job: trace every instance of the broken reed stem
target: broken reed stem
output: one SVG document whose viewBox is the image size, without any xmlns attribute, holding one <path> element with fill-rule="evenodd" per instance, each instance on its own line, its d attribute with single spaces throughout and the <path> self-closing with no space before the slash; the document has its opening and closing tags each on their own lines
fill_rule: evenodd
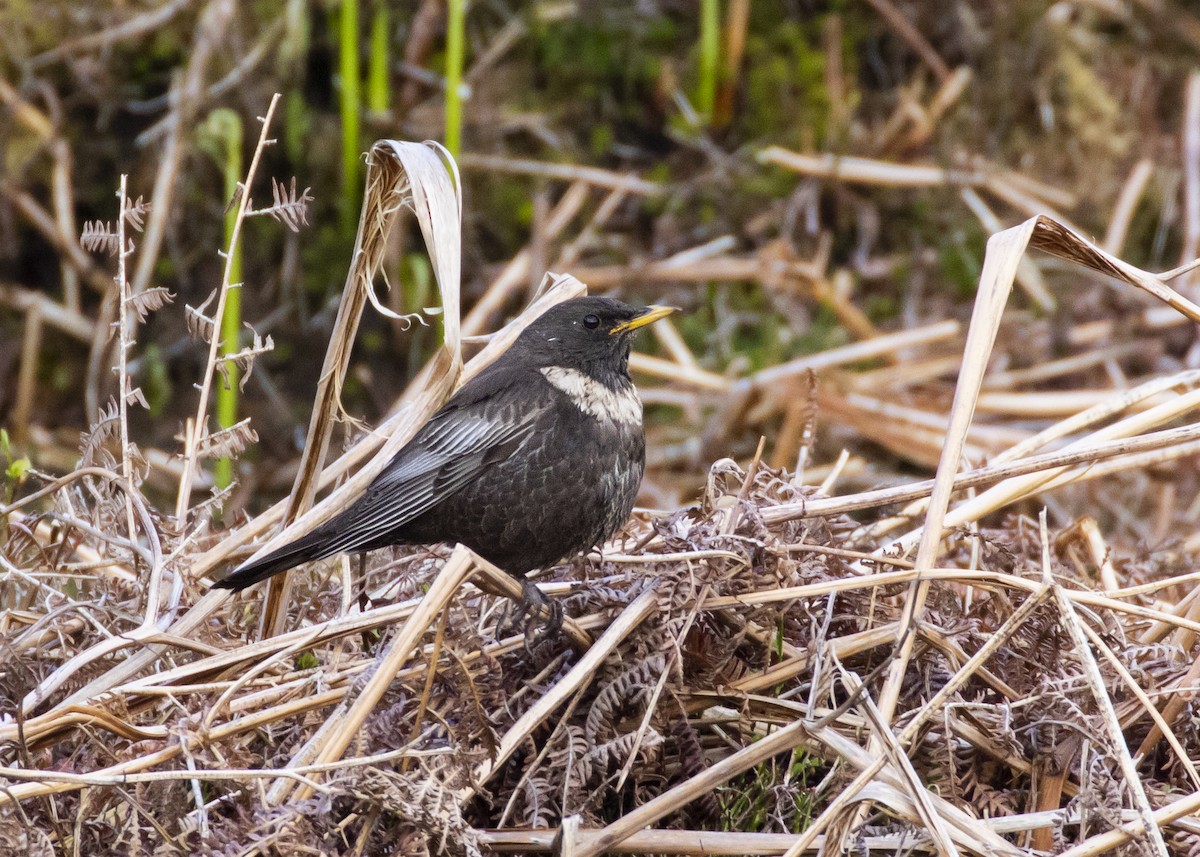
<svg viewBox="0 0 1200 857">
<path fill-rule="evenodd" d="M 923 613 L 929 584 L 921 578 L 921 572 L 932 567 L 940 547 L 945 519 L 954 490 L 954 478 L 961 460 L 987 364 L 1019 262 L 1038 221 L 1032 218 L 1022 226 L 991 236 L 965 346 L 963 367 L 959 375 L 947 430 L 919 541 L 915 565 L 917 576 L 907 596 L 897 639 L 897 652 L 879 695 L 879 707 L 884 726 L 890 726 L 915 644 L 914 626 Z M 873 736 L 868 745 L 869 752 L 880 752 L 878 741 Z"/>
<path fill-rule="evenodd" d="M 1051 452 L 1016 460 L 1011 463 L 978 468 L 956 475 L 953 486 L 955 491 L 981 486 L 1019 476 L 1106 460 L 1125 455 L 1169 448 L 1200 439 L 1200 424 L 1160 431 L 1133 438 L 1104 441 L 1073 450 Z M 773 524 L 795 519 L 830 516 L 920 499 L 929 496 L 933 487 L 933 479 L 920 482 L 837 497 L 820 497 L 810 500 L 777 505 L 763 510 L 762 515 L 766 523 Z"/>
<path fill-rule="evenodd" d="M 459 545 L 454 551 L 417 607 L 397 633 L 386 654 L 358 696 L 342 716 L 331 720 L 336 721 L 329 737 L 313 759 L 316 764 L 330 763 L 340 759 L 348 746 L 410 655 L 417 642 L 427 631 L 434 618 L 444 610 L 473 568 L 472 553 L 466 548 Z M 314 789 L 305 783 L 296 790 L 293 799 L 298 801 L 309 797 Z"/>
<path fill-rule="evenodd" d="M 27 441 L 37 387 L 38 367 L 41 351 L 43 327 L 43 315 L 42 302 L 30 302 L 25 312 L 25 317 L 17 384 L 16 400 L 12 411 L 13 429 L 13 440 L 18 444 L 23 444 Z"/>
<path fill-rule="evenodd" d="M 1099 668 L 1082 627 L 1082 623 L 1070 599 L 1065 596 L 1062 586 L 1055 581 L 1051 571 L 1050 539 L 1047 524 L 1047 513 L 1044 507 L 1039 514 L 1039 526 L 1042 548 L 1042 583 L 1053 593 L 1058 609 L 1059 622 L 1074 644 L 1077 656 L 1107 731 L 1107 741 L 1110 751 L 1116 758 L 1143 823 L 1148 844 L 1162 857 L 1170 857 L 1161 831 L 1152 820 L 1153 810 L 1125 740 L 1121 725 Z"/>
<path fill-rule="evenodd" d="M 521 716 L 504 735 L 494 755 L 481 763 L 474 772 L 473 785 L 459 794 L 459 803 L 469 800 L 532 733 L 534 729 L 553 713 L 573 693 L 594 676 L 600 665 L 625 637 L 652 613 L 656 606 L 654 586 L 650 585 L 613 621 L 597 641 L 559 682 Z"/>
<path fill-rule="evenodd" d="M 186 519 L 195 472 L 198 465 L 198 451 L 201 442 L 208 432 L 208 407 L 213 378 L 219 357 L 222 324 L 229 290 L 232 286 L 231 277 L 237 256 L 236 250 L 250 203 L 250 191 L 264 150 L 272 141 L 268 139 L 269 128 L 281 94 L 275 93 L 264 116 L 260 118 L 261 128 L 260 135 L 244 181 L 239 185 L 240 191 L 237 212 L 230 235 L 230 241 L 224 252 L 224 269 L 212 320 L 213 324 L 203 379 L 199 387 L 199 399 L 195 418 L 185 429 L 185 446 L 175 512 L 175 519 L 182 524 Z"/>
<path fill-rule="evenodd" d="M 128 402 L 131 392 L 128 379 L 127 362 L 128 349 L 133 346 L 128 303 L 129 298 L 126 265 L 129 254 L 126 233 L 127 174 L 122 174 L 119 182 L 117 228 L 119 246 L 118 253 L 118 273 L 116 279 L 118 287 L 118 399 L 120 427 L 119 431 L 121 474 L 127 486 L 133 484 L 130 456 L 130 438 L 128 426 Z M 132 495 L 125 490 L 124 497 L 129 538 L 132 544 L 136 539 Z"/>
</svg>

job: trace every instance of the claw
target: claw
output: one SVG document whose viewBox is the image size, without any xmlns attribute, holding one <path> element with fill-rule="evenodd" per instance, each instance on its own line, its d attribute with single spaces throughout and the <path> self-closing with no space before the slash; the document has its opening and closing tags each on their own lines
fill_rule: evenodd
<svg viewBox="0 0 1200 857">
<path fill-rule="evenodd" d="M 555 600 L 547 598 L 533 582 L 522 578 L 522 599 L 513 603 L 497 624 L 498 633 L 517 630 L 524 626 L 525 648 L 529 654 L 538 645 L 560 633 L 563 623 L 564 615 L 562 605 Z M 539 626 L 538 619 L 544 620 Z"/>
</svg>

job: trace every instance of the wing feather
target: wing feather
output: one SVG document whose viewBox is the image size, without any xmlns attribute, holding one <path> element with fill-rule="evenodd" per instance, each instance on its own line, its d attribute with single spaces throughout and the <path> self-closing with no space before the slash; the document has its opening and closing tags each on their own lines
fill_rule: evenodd
<svg viewBox="0 0 1200 857">
<path fill-rule="evenodd" d="M 340 514 L 298 539 L 262 557 L 239 567 L 215 586 L 238 590 L 300 563 L 385 544 L 401 528 L 519 450 L 535 432 L 538 419 L 554 406 L 550 399 L 536 395 L 540 385 L 522 385 L 523 376 L 504 364 L 503 359 L 464 386 L 395 456 L 361 496 Z M 503 403 L 506 397 L 495 395 L 515 386 L 533 393 Z"/>
<path fill-rule="evenodd" d="M 532 435 L 536 421 L 546 409 L 536 407 L 520 412 L 513 408 L 494 409 L 478 404 L 441 413 L 427 424 L 396 456 L 356 502 L 325 526 L 332 537 L 327 544 L 327 555 L 356 549 L 384 537 L 433 507 L 465 486 L 496 462 L 511 455 Z"/>
</svg>

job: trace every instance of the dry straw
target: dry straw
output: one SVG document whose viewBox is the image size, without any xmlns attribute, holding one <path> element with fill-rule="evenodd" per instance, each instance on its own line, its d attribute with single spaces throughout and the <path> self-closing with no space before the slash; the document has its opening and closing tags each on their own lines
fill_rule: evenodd
<svg viewBox="0 0 1200 857">
<path fill-rule="evenodd" d="M 718 460 L 697 509 L 634 523 L 623 546 L 587 563 L 587 579 L 557 569 L 541 585 L 573 608 L 563 644 L 548 656 L 526 653 L 521 640 L 492 637 L 493 594 L 517 596 L 516 582 L 459 547 L 438 563 L 408 562 L 399 598 L 363 605 L 312 598 L 331 612 L 314 614 L 286 583 L 269 588 L 257 639 L 232 645 L 230 627 L 245 627 L 242 603 L 201 586 L 226 564 L 306 532 L 358 493 L 449 393 L 488 364 L 542 310 L 585 289 L 573 276 L 550 276 L 529 306 L 464 362 L 463 338 L 480 336 L 537 272 L 533 247 L 514 258 L 464 320 L 459 315 L 460 197 L 455 164 L 437 145 L 383 141 L 372 147 L 356 245 L 313 409 L 308 444 L 289 496 L 244 526 L 211 537 L 189 530 L 191 485 L 202 444 L 215 350 L 212 341 L 197 414 L 187 436 L 176 512 L 183 532 L 165 546 L 126 463 L 82 469 L 0 511 L 26 522 L 30 505 L 85 479 L 112 485 L 119 494 L 126 555 L 142 558 L 107 573 L 122 586 L 142 570 L 152 583 L 140 626 L 104 636 L 45 618 L 11 640 L 10 652 L 22 659 L 75 633 L 91 641 L 27 690 L 18 717 L 0 724 L 0 737 L 26 755 L 1 769 L 0 807 L 87 789 L 188 789 L 188 830 L 226 836 L 231 801 L 264 825 L 250 833 L 249 853 L 288 847 L 288 827 L 266 819 L 301 819 L 315 801 L 351 801 L 353 834 L 364 850 L 384 818 L 464 851 L 786 854 L 832 851 L 856 841 L 885 850 L 912 843 L 893 831 L 854 832 L 875 810 L 921 834 L 915 847 L 940 853 L 1019 854 L 1067 825 L 1089 832 L 1067 854 L 1097 854 L 1139 836 L 1154 853 L 1166 853 L 1165 825 L 1193 836 L 1200 782 L 1176 718 L 1193 674 L 1162 665 L 1153 695 L 1113 646 L 1109 626 L 1139 630 L 1142 645 L 1189 644 L 1200 632 L 1195 603 L 1155 600 L 1160 591 L 1194 581 L 1195 574 L 1124 588 L 1096 522 L 1080 523 L 1081 543 L 1102 587 L 1064 583 L 1043 518 L 1027 565 L 993 569 L 958 536 L 994 513 L 1067 485 L 1196 454 L 1200 429 L 1171 425 L 1200 407 L 1200 376 L 1189 371 L 1096 397 L 1036 433 L 972 425 L 983 407 L 1028 415 L 1036 401 L 985 399 L 985 375 L 1014 283 L 1049 306 L 1026 251 L 1038 248 L 1143 291 L 1193 322 L 1200 310 L 1159 277 L 1133 267 L 1044 214 L 992 236 L 961 360 L 948 359 L 960 327 L 951 321 L 881 336 L 859 318 L 862 341 L 736 378 L 705 370 L 673 328 L 661 332 L 662 357 L 634 356 L 635 370 L 668 380 L 675 394 L 717 395 L 745 403 L 728 421 L 785 409 L 794 427 L 812 422 L 789 398 L 810 371 L 839 372 L 870 358 L 885 365 L 856 375 L 855 389 L 814 393 L 816 405 L 893 435 L 938 461 L 933 481 L 826 497 L 761 464 L 762 444 L 748 470 Z M 416 213 L 440 289 L 444 344 L 386 419 L 332 462 L 325 462 L 359 320 L 368 303 L 387 314 L 374 289 L 387 236 L 403 209 Z M 927 786 L 922 773 L 940 763 L 929 736 L 1000 767 L 1004 777 L 1029 776 L 1044 760 L 1028 758 L 1016 734 L 971 708 L 982 697 L 1014 719 L 1060 698 L 1087 700 L 1099 759 L 1110 763 L 1122 802 L 1109 829 L 1098 832 L 1084 804 L 1040 806 L 989 820 Z M 818 759 L 837 787 L 795 832 L 659 830 L 714 798 L 744 792 L 800 759 Z M 554 262 L 570 264 L 628 195 L 658 192 L 650 184 L 599 171 L 543 174 L 573 182 L 542 225 L 556 239 L 594 202 L 591 220 Z M 846 303 L 823 264 L 730 256 L 731 243 L 719 240 L 639 271 L 646 280 L 698 278 L 703 270 L 811 281 L 826 301 Z M 763 158 L 812 174 L 860 181 L 943 182 L 945 171 L 769 152 Z M 950 417 L 881 397 L 914 352 L 931 379 L 958 370 Z M 78 771 L 40 770 L 21 761 L 51 746 L 71 747 L 86 732 L 121 742 L 119 756 Z M 1037 685 L 1013 660 L 1047 634 L 1062 634 L 1058 656 L 1078 665 L 1076 686 Z M 1139 764 L 1161 734 L 1194 791 L 1171 802 L 1139 778 Z M 978 191 L 1018 200 L 1054 194 L 1013 176 L 972 168 L 958 176 L 978 217 L 989 216 Z M 997 390 L 1094 365 L 1123 352 L 1106 345 L 1099 352 L 990 381 Z M 984 594 L 1006 609 L 983 639 L 945 630 Z M 504 815 L 559 829 L 476 829 L 485 792 Z M 987 466 L 964 470 L 964 452 L 1002 445 Z M 923 696 L 912 683 L 935 666 L 945 670 L 936 689 Z M 1129 751 L 1129 730 L 1144 720 L 1153 725 L 1142 751 Z M 884 518 L 852 522 L 844 513 L 909 504 Z M 41 593 L 48 584 L 6 561 L 5 572 Z M 1056 797 L 1087 792 L 1058 770 Z M 529 164 L 475 161 L 472 167 L 535 171 Z M 828 491 L 849 463 L 846 455 L 823 477 Z M 69 313 L 46 323 L 92 331 Z M 205 804 L 202 782 L 232 790 Z M 605 795 L 632 796 L 615 814 Z M 297 665 L 301 653 L 314 653 L 318 667 Z M 268 111 L 258 150 L 268 143 Z"/>
</svg>

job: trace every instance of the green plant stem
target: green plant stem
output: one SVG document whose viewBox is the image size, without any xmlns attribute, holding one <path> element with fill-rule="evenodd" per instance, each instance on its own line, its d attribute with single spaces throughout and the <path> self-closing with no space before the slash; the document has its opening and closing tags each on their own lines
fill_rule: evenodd
<svg viewBox="0 0 1200 857">
<path fill-rule="evenodd" d="M 716 99 L 720 46 L 720 17 L 719 0 L 701 0 L 700 33 L 700 51 L 699 86 L 697 94 L 697 111 L 708 121 L 712 120 Z"/>
<path fill-rule="evenodd" d="M 372 18 L 370 32 L 370 48 L 367 81 L 367 105 L 370 112 L 376 115 L 386 114 L 389 109 L 389 77 L 388 73 L 389 59 L 389 12 L 385 2 L 378 2 Z"/>
<path fill-rule="evenodd" d="M 445 101 L 445 132 L 444 136 L 446 148 L 455 156 L 459 155 L 461 146 L 462 118 L 461 88 L 465 48 L 465 30 L 466 0 L 448 0 L 448 9 L 445 82 L 446 86 Z"/>
<path fill-rule="evenodd" d="M 361 135 L 360 125 L 361 105 L 360 67 L 358 50 L 359 16 L 358 0 L 343 0 L 340 7 L 339 42 L 340 109 L 342 127 L 343 201 L 354 198 L 359 190 Z M 348 203 L 344 207 L 348 212 L 351 207 Z"/>
<path fill-rule="evenodd" d="M 228 293 L 220 331 L 222 356 L 236 354 L 240 349 L 241 321 L 241 297 L 242 269 L 240 248 L 232 245 L 238 207 L 232 205 L 225 215 L 224 226 L 224 242 L 233 254 L 231 261 L 230 289 Z M 235 362 L 226 362 L 227 382 L 218 385 L 216 408 L 217 421 L 220 428 L 228 428 L 237 422 L 240 387 L 240 372 Z M 234 199 L 242 173 L 242 129 L 239 121 L 228 130 L 224 163 L 224 190 L 226 199 Z M 218 488 L 229 487 L 233 477 L 233 465 L 230 457 L 221 457 L 215 463 L 214 478 Z"/>
</svg>

